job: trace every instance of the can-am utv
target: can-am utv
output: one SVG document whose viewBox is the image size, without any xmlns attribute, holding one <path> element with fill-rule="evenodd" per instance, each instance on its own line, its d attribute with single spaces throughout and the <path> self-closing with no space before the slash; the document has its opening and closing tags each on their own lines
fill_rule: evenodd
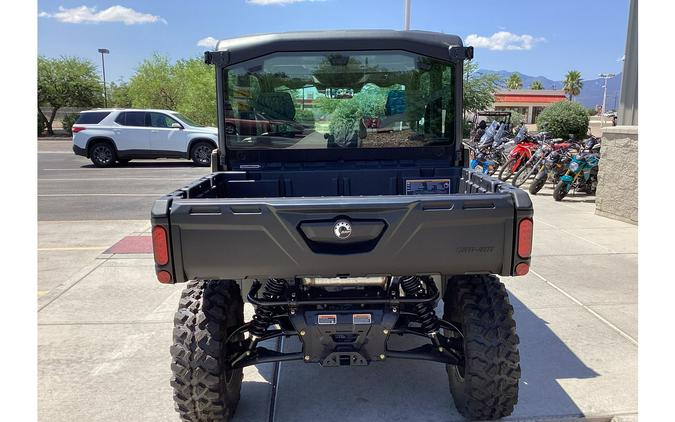
<svg viewBox="0 0 675 422">
<path fill-rule="evenodd" d="M 467 155 L 462 146 L 462 64 L 474 54 L 457 36 L 418 31 L 361 30 L 270 34 L 221 41 L 204 59 L 215 67 L 220 145 L 212 160 L 212 173 L 157 200 L 152 210 L 152 233 L 157 279 L 163 283 L 187 283 L 175 318 L 172 377 L 176 409 L 185 421 L 226 421 L 235 411 L 239 400 L 243 366 L 266 363 L 297 361 L 331 367 L 365 365 L 391 359 L 421 359 L 445 365 L 457 410 L 468 418 L 493 419 L 510 415 L 517 401 L 520 375 L 518 341 L 507 292 L 496 275 L 517 276 L 529 272 L 534 209 L 526 192 L 467 168 Z M 296 335 L 303 347 L 297 354 L 261 346 L 267 339 Z M 404 351 L 389 344 L 393 335 L 422 339 L 423 344 Z M 255 307 L 255 316 L 246 323 L 243 312 L 244 299 Z M 438 316 L 434 310 L 442 298 L 444 313 Z"/>
</svg>

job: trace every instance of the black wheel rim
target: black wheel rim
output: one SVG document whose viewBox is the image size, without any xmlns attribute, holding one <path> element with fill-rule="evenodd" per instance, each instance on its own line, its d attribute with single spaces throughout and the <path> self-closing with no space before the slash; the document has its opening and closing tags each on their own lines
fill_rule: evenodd
<svg viewBox="0 0 675 422">
<path fill-rule="evenodd" d="M 113 155 L 112 151 L 109 147 L 102 145 L 98 145 L 93 149 L 92 154 L 94 160 L 101 164 L 107 164 L 111 162 Z"/>
<path fill-rule="evenodd" d="M 202 164 L 208 164 L 210 161 L 210 157 L 212 149 L 210 147 L 203 145 L 201 145 L 196 148 L 195 149 L 193 156 L 194 156 L 195 160 Z"/>
</svg>

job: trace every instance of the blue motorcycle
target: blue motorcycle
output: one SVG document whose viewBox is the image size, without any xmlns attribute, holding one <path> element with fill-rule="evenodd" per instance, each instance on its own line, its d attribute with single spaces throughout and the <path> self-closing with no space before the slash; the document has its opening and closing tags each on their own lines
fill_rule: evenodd
<svg viewBox="0 0 675 422">
<path fill-rule="evenodd" d="M 597 178 L 599 159 L 600 158 L 599 151 L 600 145 L 597 139 L 591 138 L 585 143 L 586 149 L 571 158 L 566 171 L 560 178 L 553 192 L 553 197 L 555 201 L 560 201 L 568 194 L 570 190 L 579 190 L 591 195 L 595 194 L 597 186 Z"/>
</svg>

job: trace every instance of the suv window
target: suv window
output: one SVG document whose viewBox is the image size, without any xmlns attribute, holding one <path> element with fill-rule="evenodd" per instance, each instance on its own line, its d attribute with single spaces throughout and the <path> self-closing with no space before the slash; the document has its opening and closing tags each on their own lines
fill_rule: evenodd
<svg viewBox="0 0 675 422">
<path fill-rule="evenodd" d="M 75 124 L 97 124 L 111 113 L 109 112 L 86 112 L 80 114 Z"/>
<path fill-rule="evenodd" d="M 146 126 L 146 112 L 135 111 L 131 112 L 123 112 L 117 117 L 115 121 L 121 125 L 130 126 Z"/>
<path fill-rule="evenodd" d="M 152 113 L 148 113 L 150 117 L 150 126 L 160 128 L 171 128 L 172 123 L 178 123 L 176 120 L 162 113 L 150 112 Z"/>
</svg>

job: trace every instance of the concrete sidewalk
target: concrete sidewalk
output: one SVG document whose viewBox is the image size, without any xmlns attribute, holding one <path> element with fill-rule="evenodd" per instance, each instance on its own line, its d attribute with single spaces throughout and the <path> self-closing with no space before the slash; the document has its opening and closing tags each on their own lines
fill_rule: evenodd
<svg viewBox="0 0 675 422">
<path fill-rule="evenodd" d="M 172 318 L 183 286 L 164 286 L 155 281 L 151 254 L 103 254 L 109 247 L 127 235 L 146 235 L 150 227 L 148 221 L 108 221 L 100 225 L 89 222 L 40 223 L 39 251 L 39 417 L 46 421 L 176 421 L 169 382 Z M 632 420 L 637 411 L 637 227 L 594 215 L 593 197 L 573 196 L 555 204 L 548 188 L 535 197 L 535 239 L 532 271 L 525 277 L 503 279 L 510 292 L 521 342 L 522 377 L 519 402 L 511 419 L 609 418 L 616 416 Z M 437 363 L 406 361 L 387 361 L 360 368 L 327 368 L 299 363 L 280 363 L 274 405 L 271 405 L 274 364 L 246 368 L 242 396 L 235 421 L 267 420 L 272 406 L 274 421 L 309 420 L 335 421 L 412 420 L 436 421 L 461 420 L 452 403 L 444 367 Z M 297 342 L 287 340 L 282 346 L 287 350 L 298 350 Z M 247 305 L 247 318 L 252 309 Z"/>
</svg>

